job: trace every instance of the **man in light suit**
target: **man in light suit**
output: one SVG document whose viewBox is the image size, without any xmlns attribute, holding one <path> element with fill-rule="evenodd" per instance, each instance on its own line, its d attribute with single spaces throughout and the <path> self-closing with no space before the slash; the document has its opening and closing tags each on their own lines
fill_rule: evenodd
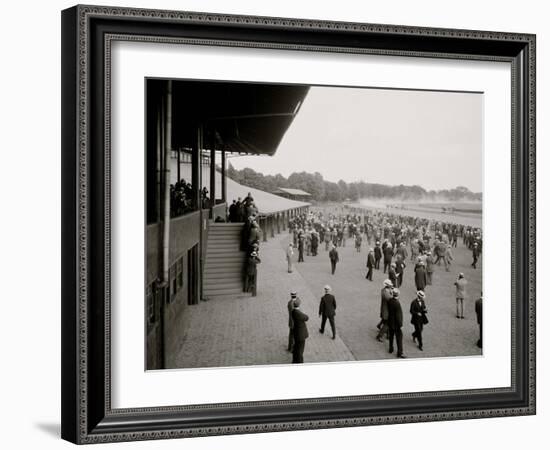
<svg viewBox="0 0 550 450">
<path fill-rule="evenodd" d="M 292 259 L 293 257 L 294 252 L 293 249 L 293 244 L 291 243 L 290 242 L 287 248 L 286 255 L 286 256 L 288 267 L 288 273 L 292 273 L 293 271 Z"/>
<path fill-rule="evenodd" d="M 325 295 L 321 299 L 319 309 L 319 315 L 322 319 L 321 324 L 319 331 L 322 335 L 324 332 L 324 330 L 327 319 L 328 319 L 331 327 L 332 333 L 332 339 L 335 339 L 336 335 L 335 324 L 336 302 L 334 295 L 330 293 L 331 289 L 329 285 L 324 286 Z"/>
<path fill-rule="evenodd" d="M 307 315 L 300 310 L 301 300 L 297 297 L 294 301 L 294 308 L 291 315 L 293 322 L 293 334 L 294 342 L 292 363 L 303 363 L 303 354 L 305 347 L 305 341 L 309 336 L 306 323 L 309 318 Z"/>
</svg>

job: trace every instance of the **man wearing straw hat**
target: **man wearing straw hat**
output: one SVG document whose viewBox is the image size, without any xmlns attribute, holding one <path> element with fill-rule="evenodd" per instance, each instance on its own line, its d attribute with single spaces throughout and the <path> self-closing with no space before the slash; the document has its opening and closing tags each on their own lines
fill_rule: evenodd
<svg viewBox="0 0 550 450">
<path fill-rule="evenodd" d="M 427 310 L 425 302 L 425 293 L 420 290 L 417 293 L 417 297 L 412 301 L 410 306 L 411 322 L 415 330 L 412 334 L 413 341 L 418 342 L 418 346 L 419 350 L 423 351 L 423 342 L 422 335 L 423 325 L 427 323 Z"/>
<path fill-rule="evenodd" d="M 393 283 L 387 278 L 384 282 L 384 286 L 381 291 L 380 316 L 380 321 L 377 326 L 379 330 L 376 339 L 380 342 L 382 342 L 385 335 L 387 335 L 388 327 L 387 323 L 388 317 L 388 302 L 392 297 L 392 293 Z"/>
<path fill-rule="evenodd" d="M 454 283 L 456 290 L 456 318 L 464 319 L 464 308 L 463 304 L 466 296 L 466 291 L 467 281 L 465 278 L 463 273 L 460 273 Z"/>
<path fill-rule="evenodd" d="M 244 288 L 245 292 L 252 292 L 252 296 L 256 297 L 257 289 L 257 264 L 262 263 L 256 251 L 253 251 L 250 255 L 246 263 Z"/>
<path fill-rule="evenodd" d="M 397 358 L 407 358 L 403 353 L 403 336 L 402 332 L 403 320 L 403 315 L 401 305 L 399 300 L 400 292 L 398 288 L 394 288 L 392 292 L 392 297 L 388 302 L 388 315 L 389 345 L 389 353 L 393 353 L 394 349 L 394 337 L 395 337 L 397 348 Z"/>
<path fill-rule="evenodd" d="M 306 323 L 309 318 L 306 314 L 302 312 L 300 308 L 301 302 L 300 298 L 296 297 L 294 301 L 294 308 L 291 315 L 293 323 L 293 336 L 294 342 L 292 363 L 303 363 L 303 354 L 305 347 L 305 341 L 309 336 Z"/>
</svg>

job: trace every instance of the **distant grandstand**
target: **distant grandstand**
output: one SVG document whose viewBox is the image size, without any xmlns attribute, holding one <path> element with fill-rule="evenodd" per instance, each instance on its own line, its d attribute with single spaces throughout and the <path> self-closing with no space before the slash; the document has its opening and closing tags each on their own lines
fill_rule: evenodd
<svg viewBox="0 0 550 450">
<path fill-rule="evenodd" d="M 272 193 L 288 199 L 294 200 L 303 201 L 307 200 L 311 198 L 311 194 L 300 189 L 288 188 L 284 188 L 280 187 Z"/>
</svg>

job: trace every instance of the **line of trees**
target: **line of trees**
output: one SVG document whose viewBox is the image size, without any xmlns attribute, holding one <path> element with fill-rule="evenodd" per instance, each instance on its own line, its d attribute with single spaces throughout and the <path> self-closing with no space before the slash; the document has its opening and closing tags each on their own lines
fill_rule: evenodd
<svg viewBox="0 0 550 450">
<path fill-rule="evenodd" d="M 348 200 L 356 201 L 362 198 L 381 199 L 393 199 L 403 201 L 481 201 L 482 194 L 471 192 L 467 187 L 459 186 L 453 189 L 437 190 L 427 190 L 418 185 L 408 186 L 402 184 L 393 186 L 375 183 L 367 183 L 363 181 L 347 183 L 342 179 L 336 183 L 324 180 L 320 173 L 294 172 L 287 179 L 280 174 L 272 175 L 264 175 L 248 167 L 237 171 L 229 162 L 227 170 L 227 176 L 240 184 L 273 193 L 278 187 L 301 189 L 311 194 L 313 200 L 320 202 L 324 201 L 339 202 Z"/>
</svg>

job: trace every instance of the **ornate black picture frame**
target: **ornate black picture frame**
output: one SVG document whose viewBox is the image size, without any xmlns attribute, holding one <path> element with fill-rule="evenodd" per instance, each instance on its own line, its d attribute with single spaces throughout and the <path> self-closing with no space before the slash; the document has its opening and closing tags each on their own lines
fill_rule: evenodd
<svg viewBox="0 0 550 450">
<path fill-rule="evenodd" d="M 76 6 L 62 12 L 62 438 L 78 444 L 229 434 L 522 415 L 535 414 L 535 35 L 526 34 L 271 18 L 89 6 Z M 117 409 L 111 408 L 110 299 L 110 96 L 110 44 L 116 40 L 246 47 L 254 48 L 353 53 L 509 62 L 512 68 L 512 193 L 512 360 L 511 387 L 504 388 L 303 399 L 205 405 Z"/>
</svg>

